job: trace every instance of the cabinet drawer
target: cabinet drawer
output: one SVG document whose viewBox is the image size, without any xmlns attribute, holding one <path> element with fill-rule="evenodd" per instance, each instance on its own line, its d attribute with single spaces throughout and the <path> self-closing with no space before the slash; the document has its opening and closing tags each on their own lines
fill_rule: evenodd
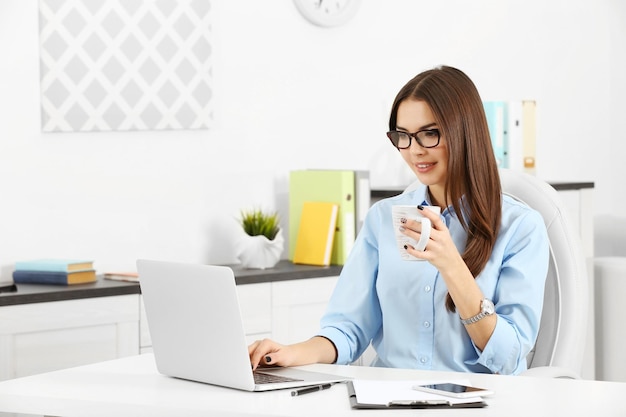
<svg viewBox="0 0 626 417">
<path fill-rule="evenodd" d="M 124 295 L 73 300 L 38 303 L 0 307 L 0 380 L 7 379 L 113 359 L 130 355 L 136 355 L 139 351 L 139 295 Z"/>
<path fill-rule="evenodd" d="M 71 328 L 123 322 L 139 322 L 139 295 L 128 295 L 82 299 L 64 301 L 37 303 L 0 307 L 0 334 L 10 334 L 43 331 L 56 329 Z"/>
</svg>

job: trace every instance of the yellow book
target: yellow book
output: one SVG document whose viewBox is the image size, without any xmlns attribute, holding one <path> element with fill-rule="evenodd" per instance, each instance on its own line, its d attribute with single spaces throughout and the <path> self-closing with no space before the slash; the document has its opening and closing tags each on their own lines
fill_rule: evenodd
<svg viewBox="0 0 626 417">
<path fill-rule="evenodd" d="M 325 266 L 330 265 L 331 256 L 337 223 L 339 205 L 335 203 L 306 201 L 303 203 L 293 260 L 297 264 L 303 264 Z"/>
</svg>

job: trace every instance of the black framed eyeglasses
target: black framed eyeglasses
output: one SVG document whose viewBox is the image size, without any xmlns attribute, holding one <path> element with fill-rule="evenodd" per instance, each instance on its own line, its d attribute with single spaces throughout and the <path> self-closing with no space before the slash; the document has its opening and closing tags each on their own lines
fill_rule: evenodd
<svg viewBox="0 0 626 417">
<path fill-rule="evenodd" d="M 395 147 L 399 149 L 406 149 L 410 147 L 411 143 L 411 138 L 414 138 L 421 147 L 426 148 L 432 148 L 438 146 L 440 139 L 440 133 L 439 129 L 425 129 L 414 133 L 410 133 L 401 131 L 391 131 L 387 132 L 387 136 Z"/>
</svg>

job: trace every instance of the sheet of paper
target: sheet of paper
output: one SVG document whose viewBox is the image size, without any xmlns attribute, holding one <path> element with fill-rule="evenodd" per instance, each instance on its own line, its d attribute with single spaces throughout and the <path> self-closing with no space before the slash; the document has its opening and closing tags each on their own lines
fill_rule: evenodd
<svg viewBox="0 0 626 417">
<path fill-rule="evenodd" d="M 404 400 L 418 401 L 437 400 L 447 400 L 451 404 L 471 403 L 472 402 L 481 401 L 482 397 L 474 397 L 461 399 L 414 390 L 412 387 L 416 385 L 433 384 L 437 383 L 450 382 L 465 385 L 471 385 L 470 381 L 466 380 L 427 381 L 421 380 L 370 380 L 356 379 L 352 381 L 358 403 L 367 404 L 388 405 L 390 402 Z"/>
</svg>

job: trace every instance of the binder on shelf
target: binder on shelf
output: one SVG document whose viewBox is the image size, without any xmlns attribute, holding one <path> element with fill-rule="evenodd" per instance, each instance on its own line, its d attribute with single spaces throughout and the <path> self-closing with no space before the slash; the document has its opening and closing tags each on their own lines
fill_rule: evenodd
<svg viewBox="0 0 626 417">
<path fill-rule="evenodd" d="M 534 175 L 536 172 L 536 102 L 532 100 L 525 100 L 522 102 L 523 118 L 522 128 L 523 138 L 523 153 L 524 171 Z"/>
<path fill-rule="evenodd" d="M 335 203 L 306 201 L 303 204 L 293 260 L 297 264 L 306 264 L 311 265 L 326 266 L 330 265 L 331 255 L 335 236 L 339 205 Z"/>
<path fill-rule="evenodd" d="M 533 100 L 517 100 L 508 102 L 509 114 L 509 167 L 514 170 L 528 173 L 534 175 L 536 170 L 536 162 L 535 158 L 536 150 L 536 102 Z"/>
<path fill-rule="evenodd" d="M 488 123 L 491 140 L 498 167 L 503 168 L 509 168 L 508 146 L 509 148 L 508 137 L 507 102 L 503 101 L 484 101 L 483 105 Z"/>
<path fill-rule="evenodd" d="M 509 169 L 520 172 L 524 171 L 523 147 L 522 118 L 522 100 L 513 100 L 508 103 L 509 117 Z"/>
<path fill-rule="evenodd" d="M 336 229 L 330 263 L 337 265 L 343 265 L 354 243 L 357 234 L 361 227 L 370 204 L 369 171 L 343 170 L 291 170 L 289 181 L 289 259 L 293 261 L 303 205 L 305 201 L 331 202 L 338 205 L 338 213 Z"/>
</svg>

